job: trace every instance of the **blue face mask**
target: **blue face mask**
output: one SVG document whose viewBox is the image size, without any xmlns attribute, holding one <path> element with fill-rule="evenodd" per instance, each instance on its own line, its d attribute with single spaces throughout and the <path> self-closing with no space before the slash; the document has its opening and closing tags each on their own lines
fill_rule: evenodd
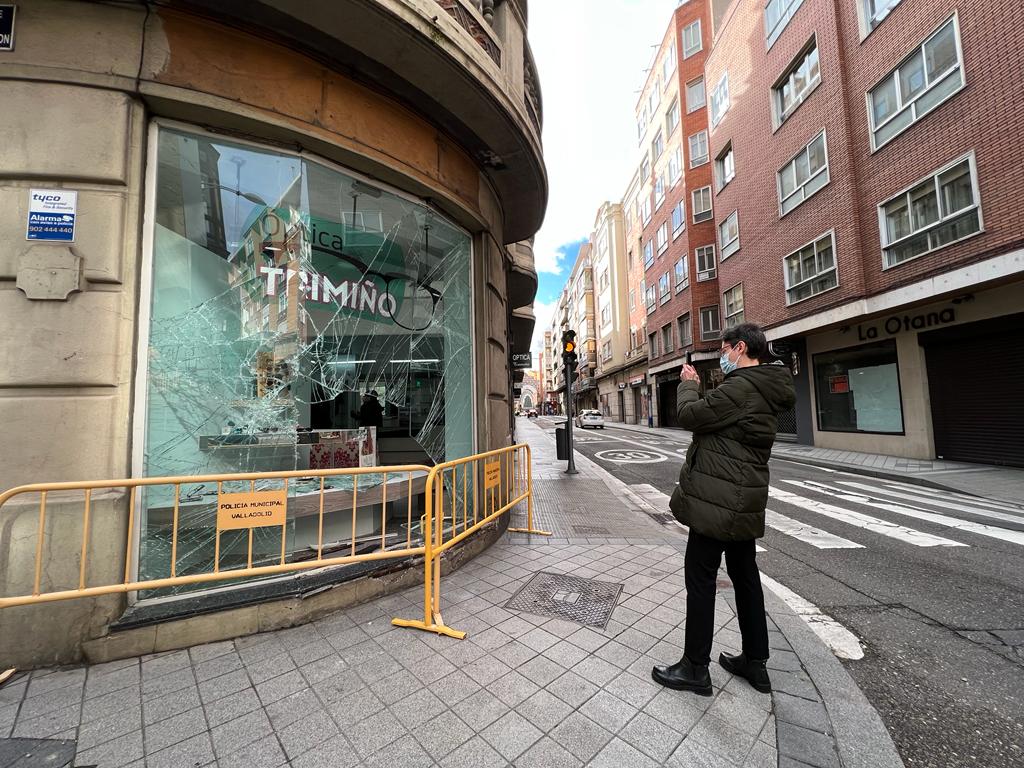
<svg viewBox="0 0 1024 768">
<path fill-rule="evenodd" d="M 731 361 L 727 353 L 723 352 L 720 357 L 720 367 L 724 375 L 727 375 L 733 371 L 738 367 L 738 363 Z"/>
</svg>

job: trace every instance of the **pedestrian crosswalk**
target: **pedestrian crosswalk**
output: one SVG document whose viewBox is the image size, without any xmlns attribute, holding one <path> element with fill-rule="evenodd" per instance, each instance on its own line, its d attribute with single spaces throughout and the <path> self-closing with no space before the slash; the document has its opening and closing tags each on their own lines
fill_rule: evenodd
<svg viewBox="0 0 1024 768">
<path fill-rule="evenodd" d="M 867 483 L 839 478 L 827 477 L 827 482 L 781 479 L 770 488 L 766 527 L 776 533 L 821 550 L 860 550 L 878 541 L 874 535 L 915 547 L 965 548 L 975 546 L 990 546 L 993 540 L 1024 547 L 1024 507 L 932 489 L 889 482 Z M 930 524 L 923 531 L 916 526 L 920 523 Z"/>
</svg>

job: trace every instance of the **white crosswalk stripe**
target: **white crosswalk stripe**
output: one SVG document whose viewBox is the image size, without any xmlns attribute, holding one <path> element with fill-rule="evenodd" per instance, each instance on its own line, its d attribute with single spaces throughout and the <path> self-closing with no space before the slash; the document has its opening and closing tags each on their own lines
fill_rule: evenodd
<svg viewBox="0 0 1024 768">
<path fill-rule="evenodd" d="M 839 507 L 835 505 L 806 498 L 772 486 L 768 492 L 771 498 L 839 521 L 854 526 L 917 546 L 926 547 L 942 546 L 947 547 L 962 547 L 967 545 L 960 542 L 926 533 L 861 513 Z"/>
<path fill-rule="evenodd" d="M 885 496 L 895 499 L 901 499 L 926 504 L 931 506 L 1024 525 L 1024 508 L 1017 513 L 993 511 L 991 504 L 984 500 L 952 502 L 942 498 L 939 491 L 924 492 L 917 494 L 891 490 L 892 486 L 881 488 L 865 484 L 849 481 L 840 481 L 840 485 L 859 489 L 880 496 Z"/>
<path fill-rule="evenodd" d="M 863 545 L 851 541 L 785 516 L 772 510 L 766 510 L 766 526 L 815 547 L 819 549 L 842 549 L 863 548 Z"/>
<path fill-rule="evenodd" d="M 950 516 L 893 503 L 889 503 L 866 495 L 845 492 L 840 489 L 833 489 L 818 483 L 784 480 L 786 483 L 810 490 L 816 490 L 826 495 L 859 504 L 955 529 L 1007 542 L 1024 545 L 1024 532 L 963 520 Z"/>
</svg>

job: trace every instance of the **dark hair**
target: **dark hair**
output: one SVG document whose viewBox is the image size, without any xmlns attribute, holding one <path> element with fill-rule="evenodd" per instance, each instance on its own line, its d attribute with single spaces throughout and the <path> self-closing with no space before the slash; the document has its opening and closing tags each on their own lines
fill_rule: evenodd
<svg viewBox="0 0 1024 768">
<path fill-rule="evenodd" d="M 721 339 L 733 347 L 739 342 L 744 342 L 747 349 L 746 354 L 749 358 L 760 361 L 764 360 L 768 353 L 768 343 L 760 326 L 752 323 L 743 323 L 725 330 Z"/>
</svg>

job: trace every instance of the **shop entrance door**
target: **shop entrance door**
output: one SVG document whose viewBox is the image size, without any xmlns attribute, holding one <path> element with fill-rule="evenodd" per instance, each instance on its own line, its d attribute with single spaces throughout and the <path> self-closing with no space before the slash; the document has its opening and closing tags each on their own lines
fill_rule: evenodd
<svg viewBox="0 0 1024 768">
<path fill-rule="evenodd" d="M 619 389 L 618 394 L 618 407 L 617 420 L 625 422 L 625 401 L 624 390 Z"/>
<path fill-rule="evenodd" d="M 660 426 L 665 427 L 678 427 L 676 410 L 677 400 L 678 380 L 667 381 L 659 382 L 657 391 L 658 393 L 658 411 L 660 419 Z"/>
<path fill-rule="evenodd" d="M 920 334 L 919 339 L 925 351 L 937 457 L 947 460 L 1024 467 L 1024 383 L 1024 359 L 1015 352 L 1024 328 L 1024 313 Z"/>
</svg>

